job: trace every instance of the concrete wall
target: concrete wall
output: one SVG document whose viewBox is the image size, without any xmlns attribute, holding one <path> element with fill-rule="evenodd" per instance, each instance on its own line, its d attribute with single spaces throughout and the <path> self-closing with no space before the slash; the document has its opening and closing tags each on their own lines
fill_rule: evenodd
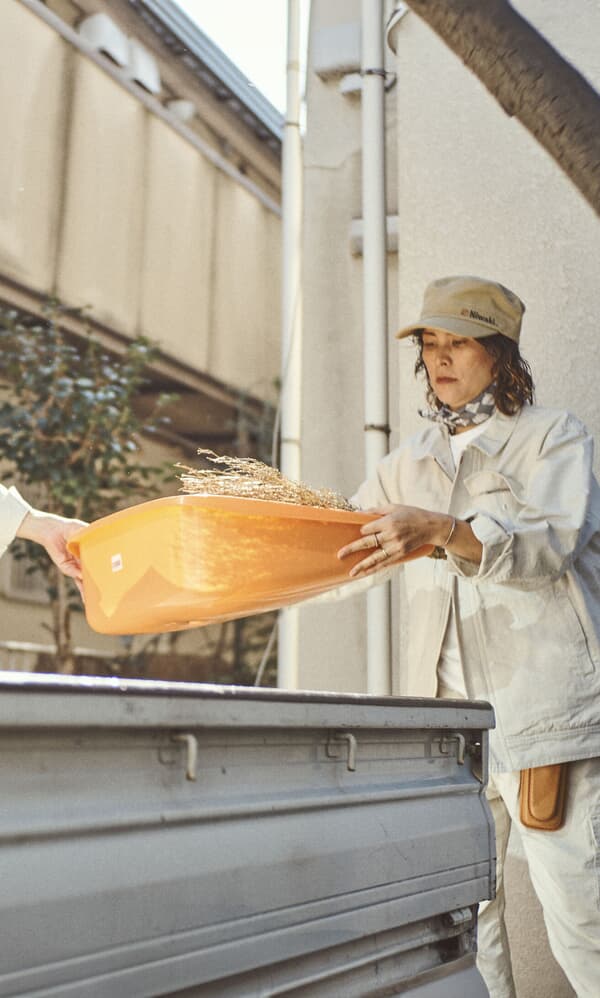
<svg viewBox="0 0 600 998">
<path fill-rule="evenodd" d="M 387 213 L 398 213 L 398 255 L 390 259 L 390 353 L 391 445 L 418 429 L 423 390 L 414 380 L 414 346 L 393 340 L 393 332 L 418 314 L 425 284 L 435 277 L 456 273 L 473 273 L 498 279 L 516 291 L 527 304 L 521 349 L 533 366 L 539 403 L 568 408 L 582 417 L 598 439 L 600 431 L 596 370 L 598 316 L 600 312 L 600 229 L 597 218 L 560 170 L 518 122 L 508 118 L 482 86 L 416 15 L 409 11 L 391 35 L 390 68 L 397 73 L 397 84 L 387 97 L 388 157 Z M 360 215 L 360 100 L 341 95 L 338 75 L 322 80 L 312 70 L 320 30 L 360 19 L 360 3 L 313 0 L 308 65 L 305 194 L 305 293 L 303 478 L 351 494 L 363 477 L 363 372 L 361 260 L 350 255 L 348 229 L 351 219 Z M 343 602 L 310 606 L 300 609 L 300 685 L 306 688 L 365 691 L 365 597 L 356 596 Z M 517 837 L 513 836 L 507 863 L 507 915 L 519 998 L 569 998 L 573 993 L 549 951 L 540 908 L 533 893 Z M 539 0 L 516 0 L 515 7 L 598 87 L 600 83 L 600 2 L 592 0 L 580 4 L 575 19 L 566 3 L 548 5 Z M 406 621 L 400 581 L 393 594 L 393 690 L 401 693 Z"/>
<path fill-rule="evenodd" d="M 315 486 L 328 486 L 350 496 L 364 477 L 363 407 L 362 272 L 362 257 L 352 254 L 350 234 L 352 221 L 362 218 L 361 191 L 361 136 L 360 97 L 343 97 L 339 91 L 340 75 L 323 79 L 314 72 L 314 49 L 320 45 L 323 30 L 360 21 L 360 0 L 312 0 L 309 39 L 307 86 L 307 130 L 305 138 L 304 283 L 302 479 Z M 364 597 L 357 596 L 339 603 L 308 606 L 300 610 L 300 683 L 304 688 L 366 691 Z M 390 141 L 387 146 L 387 214 L 395 215 L 396 199 L 395 91 L 391 90 L 386 99 Z M 388 256 L 390 296 L 388 321 L 393 328 L 396 314 L 397 258 L 393 253 Z M 397 371 L 392 352 L 390 370 L 390 409 L 393 441 L 397 441 Z M 393 56 L 390 50 L 386 56 L 392 69 Z"/>
<path fill-rule="evenodd" d="M 57 294 L 68 305 L 89 306 L 94 318 L 116 332 L 130 337 L 141 332 L 160 342 L 168 356 L 240 390 L 273 400 L 273 381 L 279 374 L 280 304 L 280 217 L 274 209 L 220 169 L 110 73 L 85 55 L 18 0 L 3 0 L 0 11 L 0 92 L 9 96 L 0 106 L 0 129 L 3 151 L 0 161 L 0 277 L 43 295 Z"/>
<path fill-rule="evenodd" d="M 236 414 L 227 398 L 252 396 L 274 404 L 280 365 L 280 217 L 277 207 L 280 166 L 276 153 L 251 133 L 227 104 L 204 92 L 178 58 L 161 49 L 159 60 L 165 93 L 196 100 L 199 111 L 191 136 L 219 158 L 222 168 L 168 121 L 164 105 L 119 79 L 111 63 L 82 52 L 72 31 L 84 14 L 107 10 L 128 35 L 140 36 L 150 51 L 156 39 L 130 4 L 119 0 L 25 5 L 21 0 L 0 0 L 0 139 L 0 299 L 25 308 L 55 294 L 67 305 L 89 307 L 90 315 L 118 339 L 143 334 L 158 342 L 175 371 L 217 380 L 224 388 L 219 402 L 210 394 L 180 403 L 186 425 L 181 430 L 202 445 L 202 432 L 225 430 Z M 28 586 L 15 593 L 10 557 L 0 563 L 0 640 L 49 644 L 48 609 Z M 123 649 L 120 640 L 93 634 L 80 615 L 74 621 L 75 645 L 107 651 Z M 213 639 L 206 630 L 182 633 L 177 649 L 193 654 Z M 168 447 L 148 447 L 143 460 L 190 460 L 190 456 Z M 164 492 L 176 493 L 180 483 L 174 479 Z M 0 653 L 0 667 L 7 664 L 6 653 Z M 52 10 L 67 21 L 52 20 Z"/>
<path fill-rule="evenodd" d="M 423 393 L 413 376 L 414 346 L 394 341 L 393 332 L 418 313 L 425 284 L 434 277 L 455 273 L 473 273 L 498 279 L 516 291 L 527 304 L 522 341 L 523 353 L 532 364 L 540 404 L 570 408 L 583 418 L 596 436 L 600 435 L 600 419 L 594 366 L 600 298 L 598 271 L 600 228 L 594 214 L 561 171 L 518 122 L 507 117 L 488 92 L 417 16 L 409 11 L 392 32 L 387 57 L 398 81 L 387 97 L 388 156 L 387 213 L 398 213 L 398 255 L 389 257 L 391 444 L 417 430 Z M 360 21 L 360 3 L 313 0 L 308 61 L 305 196 L 305 293 L 303 478 L 351 493 L 364 476 L 362 376 L 363 369 L 361 259 L 351 256 L 347 232 L 351 219 L 360 216 L 360 99 L 341 95 L 339 75 L 321 79 L 314 72 L 312 57 L 323 29 Z M 365 690 L 364 597 L 354 597 L 345 603 L 307 607 L 301 611 L 301 685 L 308 687 Z M 596 85 L 600 85 L 600 59 L 595 41 L 600 30 L 600 2 L 591 0 L 583 4 L 576 19 L 569 16 L 566 5 L 521 0 L 515 6 Z M 400 619 L 394 630 L 394 689 L 401 692 L 404 625 L 400 582 L 394 605 Z"/>
<path fill-rule="evenodd" d="M 434 276 L 450 273 L 475 273 L 494 277 L 517 292 L 527 305 L 521 344 L 523 353 L 532 364 L 540 403 L 574 409 L 597 435 L 600 431 L 600 414 L 587 351 L 593 347 L 600 309 L 600 284 L 597 277 L 600 230 L 596 216 L 558 167 L 520 124 L 507 116 L 487 91 L 425 24 L 411 13 L 400 22 L 391 38 L 396 50 L 398 120 L 398 186 L 400 271 L 397 289 L 397 317 L 400 324 L 414 316 L 424 284 Z M 596 40 L 600 27 L 600 2 L 589 0 L 579 5 L 577 19 L 570 16 L 567 4 L 548 4 L 538 0 L 519 0 L 513 5 L 596 86 L 600 86 L 600 57 Z M 399 405 L 403 432 L 409 432 L 416 424 L 414 413 L 417 397 L 407 363 L 401 363 L 403 374 Z"/>
</svg>

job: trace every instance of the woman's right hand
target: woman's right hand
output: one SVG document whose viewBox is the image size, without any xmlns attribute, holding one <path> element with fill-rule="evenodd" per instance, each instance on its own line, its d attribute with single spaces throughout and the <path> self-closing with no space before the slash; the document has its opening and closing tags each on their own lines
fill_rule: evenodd
<svg viewBox="0 0 600 998">
<path fill-rule="evenodd" d="M 338 550 L 338 558 L 342 559 L 355 552 L 368 551 L 367 555 L 351 569 L 349 574 L 354 579 L 401 563 L 411 556 L 416 556 L 423 549 L 423 554 L 429 554 L 436 547 L 441 547 L 468 560 L 480 563 L 483 548 L 467 522 L 458 520 L 449 514 L 435 512 L 416 507 L 390 504 L 367 511 L 380 517 L 364 525 L 361 529 L 362 537 Z"/>
</svg>

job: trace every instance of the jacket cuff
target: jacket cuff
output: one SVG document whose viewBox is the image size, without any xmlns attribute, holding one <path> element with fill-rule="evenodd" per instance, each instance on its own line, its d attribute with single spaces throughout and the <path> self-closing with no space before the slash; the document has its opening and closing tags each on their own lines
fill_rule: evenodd
<svg viewBox="0 0 600 998">
<path fill-rule="evenodd" d="M 31 505 L 25 501 L 14 487 L 7 489 L 0 485 L 0 554 L 2 554 L 13 540 L 18 529 L 26 515 L 32 509 Z"/>
<path fill-rule="evenodd" d="M 495 520 L 488 516 L 481 514 L 477 514 L 473 518 L 469 518 L 470 525 L 473 532 L 476 537 L 485 548 L 496 548 L 504 545 L 511 535 Z"/>
<path fill-rule="evenodd" d="M 482 580 L 494 575 L 494 581 L 502 581 L 510 572 L 512 540 L 512 535 L 501 526 L 497 521 L 486 515 L 478 514 L 471 517 L 464 517 L 470 524 L 473 533 L 482 545 L 483 549 L 481 561 L 479 565 L 448 553 L 448 561 L 457 573 L 463 576 Z"/>
</svg>

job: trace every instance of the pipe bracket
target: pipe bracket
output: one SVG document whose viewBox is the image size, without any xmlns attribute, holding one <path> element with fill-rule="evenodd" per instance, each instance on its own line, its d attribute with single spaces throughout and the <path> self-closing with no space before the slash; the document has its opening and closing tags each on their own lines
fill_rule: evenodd
<svg viewBox="0 0 600 998">
<path fill-rule="evenodd" d="M 372 431 L 383 432 L 389 436 L 391 432 L 391 427 L 387 424 L 381 424 L 369 423 L 364 425 L 364 432 Z"/>
</svg>

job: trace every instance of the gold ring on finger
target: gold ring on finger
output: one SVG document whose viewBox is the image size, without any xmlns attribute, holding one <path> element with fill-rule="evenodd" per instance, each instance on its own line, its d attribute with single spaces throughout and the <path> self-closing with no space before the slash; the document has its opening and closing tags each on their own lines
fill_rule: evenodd
<svg viewBox="0 0 600 998">
<path fill-rule="evenodd" d="M 382 549 L 381 541 L 380 540 L 379 536 L 376 532 L 374 535 L 375 542 L 375 546 L 381 549 Z"/>
</svg>

